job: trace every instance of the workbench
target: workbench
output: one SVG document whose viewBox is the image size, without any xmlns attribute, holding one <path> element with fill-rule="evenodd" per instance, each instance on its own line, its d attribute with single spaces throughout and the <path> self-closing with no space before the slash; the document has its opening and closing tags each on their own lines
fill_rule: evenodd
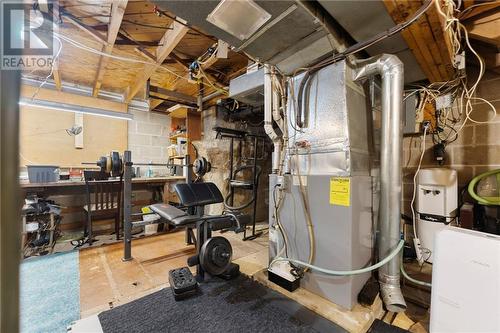
<svg viewBox="0 0 500 333">
<path fill-rule="evenodd" d="M 145 200 L 136 200 L 131 203 L 138 207 L 161 201 L 165 203 L 179 203 L 177 195 L 172 186 L 179 182 L 185 182 L 185 177 L 181 176 L 165 176 L 163 177 L 141 177 L 132 179 L 132 191 L 148 191 L 152 193 L 151 199 Z M 36 195 L 40 197 L 49 198 L 52 196 L 66 197 L 75 196 L 83 197 L 86 193 L 85 180 L 60 180 L 60 181 L 48 183 L 30 183 L 27 181 L 20 181 L 20 185 L 23 197 L 30 195 Z M 62 214 L 71 220 L 68 224 L 62 224 L 61 227 L 65 229 L 71 230 L 76 228 L 80 228 L 84 221 L 71 221 L 75 214 L 83 213 L 83 203 L 80 205 L 63 207 Z M 58 199 L 54 198 L 57 204 Z"/>
<path fill-rule="evenodd" d="M 59 180 L 61 181 L 46 183 L 30 183 L 26 181 L 21 181 L 20 186 L 24 194 L 37 194 L 46 197 L 53 195 L 64 195 L 81 194 L 85 192 L 85 180 Z M 162 177 L 149 177 L 132 178 L 132 191 L 145 190 L 155 190 L 162 187 L 163 202 L 177 202 L 177 196 L 169 191 L 169 184 L 185 181 L 185 177 L 181 176 L 166 176 Z"/>
</svg>

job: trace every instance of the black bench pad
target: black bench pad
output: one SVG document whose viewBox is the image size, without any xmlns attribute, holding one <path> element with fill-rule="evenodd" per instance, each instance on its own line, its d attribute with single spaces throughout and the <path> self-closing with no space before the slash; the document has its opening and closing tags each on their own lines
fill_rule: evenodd
<svg viewBox="0 0 500 333">
<path fill-rule="evenodd" d="M 202 182 L 200 183 L 181 183 L 175 185 L 175 189 L 182 204 L 187 207 L 198 206 L 203 206 L 223 202 L 223 197 L 220 191 L 214 183 L 206 182 Z"/>
<path fill-rule="evenodd" d="M 189 215 L 184 211 L 173 206 L 163 203 L 154 204 L 149 206 L 151 210 L 159 215 L 166 220 L 171 224 L 177 227 L 195 223 L 196 221 L 200 220 L 200 217 L 191 215 Z"/>
</svg>

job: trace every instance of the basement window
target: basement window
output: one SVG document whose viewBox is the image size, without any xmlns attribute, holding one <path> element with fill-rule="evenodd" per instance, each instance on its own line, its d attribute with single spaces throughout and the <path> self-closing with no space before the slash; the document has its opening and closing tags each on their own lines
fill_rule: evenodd
<svg viewBox="0 0 500 333">
<path fill-rule="evenodd" d="M 252 35 L 266 22 L 271 18 L 271 14 L 270 14 L 252 0 L 222 0 L 212 12 L 207 17 L 207 21 L 211 23 L 241 40 L 246 40 Z"/>
</svg>

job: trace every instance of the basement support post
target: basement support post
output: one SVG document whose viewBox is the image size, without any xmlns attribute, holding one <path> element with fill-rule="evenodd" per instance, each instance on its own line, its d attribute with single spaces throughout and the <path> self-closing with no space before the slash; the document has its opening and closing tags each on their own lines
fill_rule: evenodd
<svg viewBox="0 0 500 333">
<path fill-rule="evenodd" d="M 19 108 L 18 104 L 20 88 L 20 70 L 1 70 L 0 75 L 0 94 L 1 100 L 0 123 L 0 182 L 1 186 L 0 193 L 0 332 L 19 332 L 19 274 L 20 250 L 20 225 L 21 195 L 18 181 L 19 177 Z"/>
<path fill-rule="evenodd" d="M 124 164 L 123 187 L 123 210 L 124 232 L 123 240 L 124 242 L 124 254 L 123 261 L 128 261 L 132 259 L 131 252 L 132 231 L 131 212 L 131 200 L 132 190 L 131 186 L 132 180 L 132 170 L 131 151 L 124 151 L 123 158 Z"/>
</svg>

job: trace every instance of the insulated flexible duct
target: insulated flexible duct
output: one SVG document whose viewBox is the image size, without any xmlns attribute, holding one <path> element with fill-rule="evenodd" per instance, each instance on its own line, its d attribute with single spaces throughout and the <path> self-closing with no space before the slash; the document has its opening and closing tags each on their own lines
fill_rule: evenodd
<svg viewBox="0 0 500 333">
<path fill-rule="evenodd" d="M 379 257 L 385 257 L 396 247 L 400 240 L 401 188 L 401 171 L 402 131 L 401 120 L 403 104 L 403 97 L 404 71 L 402 62 L 395 55 L 384 54 L 357 62 L 357 67 L 354 73 L 354 80 L 356 81 L 368 78 L 379 74 L 382 79 L 382 114 L 380 182 L 381 183 L 379 217 L 380 238 L 378 240 L 378 247 Z M 400 288 L 400 254 L 379 269 L 379 280 L 382 299 L 389 311 L 396 312 L 403 312 L 407 307 Z"/>
</svg>

